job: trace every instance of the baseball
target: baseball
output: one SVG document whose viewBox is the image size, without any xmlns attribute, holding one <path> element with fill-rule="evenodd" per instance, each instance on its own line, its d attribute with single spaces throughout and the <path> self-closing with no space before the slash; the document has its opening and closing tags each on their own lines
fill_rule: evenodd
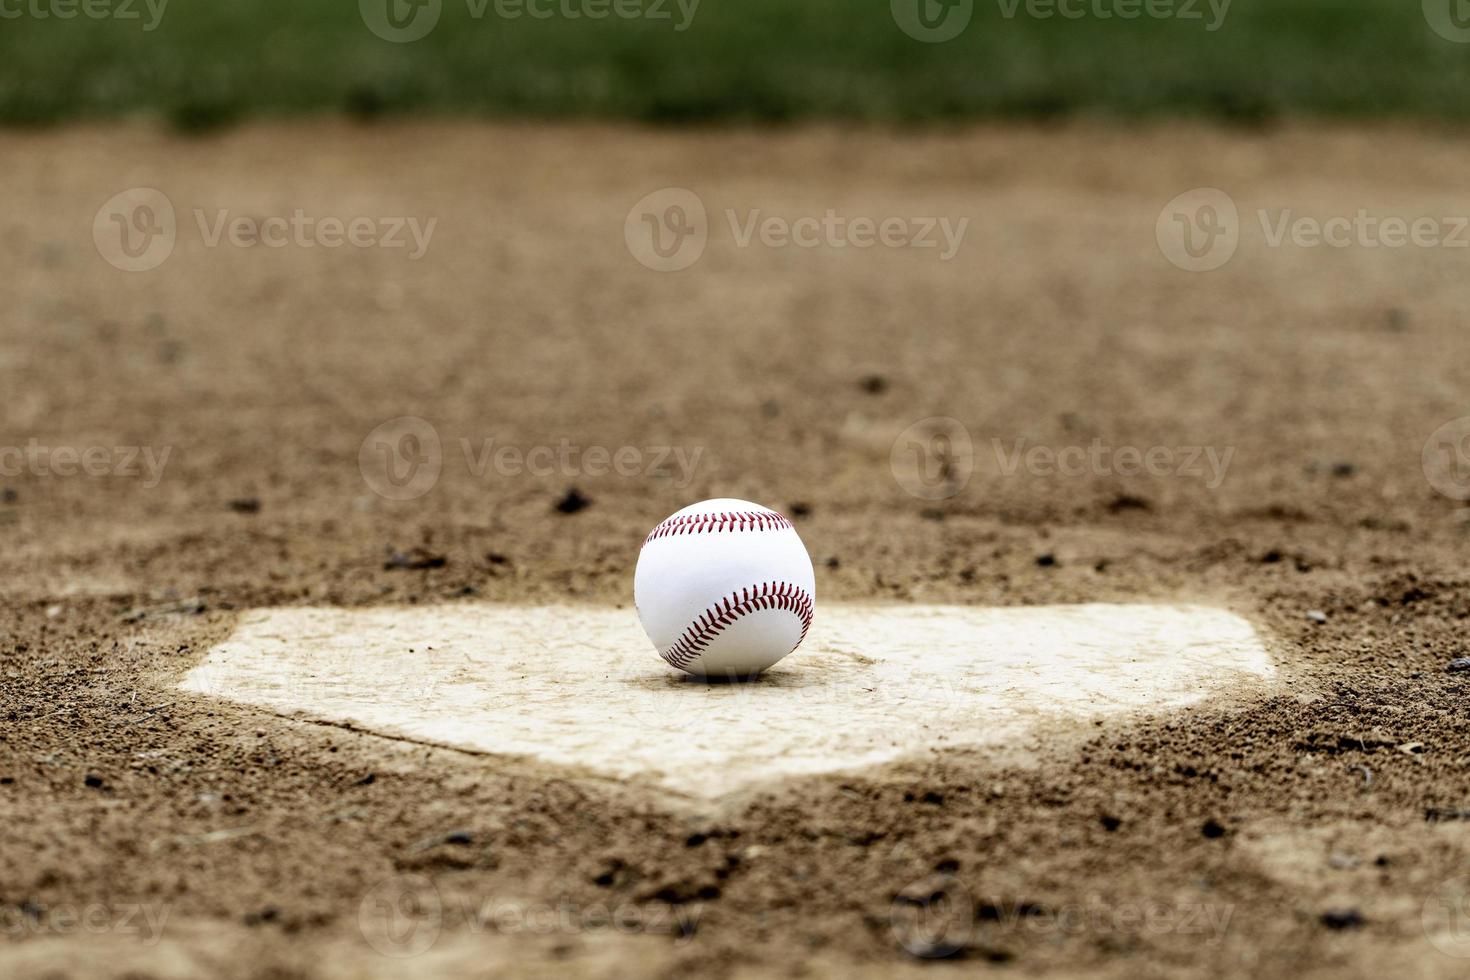
<svg viewBox="0 0 1470 980">
<path fill-rule="evenodd" d="M 815 593 L 814 570 L 808 554 L 790 521 L 774 510 L 741 499 L 717 498 L 686 506 L 655 527 L 644 541 L 635 572 L 635 603 L 642 626 L 660 655 L 668 664 L 696 676 L 747 677 L 760 673 L 794 650 L 805 636 L 813 617 Z"/>
</svg>

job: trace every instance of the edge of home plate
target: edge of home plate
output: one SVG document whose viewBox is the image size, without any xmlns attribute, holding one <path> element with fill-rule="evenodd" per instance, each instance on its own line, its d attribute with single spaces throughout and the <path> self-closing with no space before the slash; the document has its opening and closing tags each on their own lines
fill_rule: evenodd
<svg viewBox="0 0 1470 980">
<path fill-rule="evenodd" d="M 180 689 L 391 737 L 540 762 L 654 787 L 678 797 L 710 799 L 784 778 L 862 770 L 949 750 L 1023 744 L 1073 725 L 1139 712 L 1159 712 L 1226 697 L 1275 678 L 1274 662 L 1250 622 L 1224 609 L 1184 605 L 1086 605 L 1031 607 L 902 606 L 826 603 L 803 646 L 753 683 L 707 683 L 670 670 L 651 648 L 631 610 L 602 607 L 463 604 L 433 607 L 269 608 L 243 613 L 230 637 L 210 650 L 181 682 Z"/>
</svg>

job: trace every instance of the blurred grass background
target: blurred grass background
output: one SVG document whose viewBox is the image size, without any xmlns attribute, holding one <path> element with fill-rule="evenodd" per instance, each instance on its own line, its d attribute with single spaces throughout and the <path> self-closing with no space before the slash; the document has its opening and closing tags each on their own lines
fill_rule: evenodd
<svg viewBox="0 0 1470 980">
<path fill-rule="evenodd" d="M 392 44 L 368 30 L 357 0 L 171 0 L 150 32 L 148 0 L 127 0 L 138 19 L 35 16 L 59 0 L 5 0 L 8 15 L 0 21 L 0 124 L 35 124 L 145 112 L 162 114 L 183 128 L 206 128 L 249 115 L 333 111 L 355 114 L 426 113 L 616 118 L 663 122 L 736 120 L 769 122 L 821 117 L 896 123 L 993 117 L 1051 118 L 1081 113 L 1117 116 L 1192 115 L 1256 123 L 1284 115 L 1462 118 L 1470 113 L 1470 45 L 1450 42 L 1432 32 L 1417 0 L 1234 0 L 1216 31 L 1208 0 L 1193 3 L 1202 19 L 1035 19 L 1022 10 L 1008 19 L 1001 0 L 976 0 L 972 22 L 958 38 L 942 43 L 920 43 L 900 30 L 886 0 L 701 0 L 686 30 L 676 0 L 663 2 L 669 19 L 505 19 L 492 1 L 477 18 L 467 0 L 445 0 L 437 26 L 422 40 Z"/>
</svg>

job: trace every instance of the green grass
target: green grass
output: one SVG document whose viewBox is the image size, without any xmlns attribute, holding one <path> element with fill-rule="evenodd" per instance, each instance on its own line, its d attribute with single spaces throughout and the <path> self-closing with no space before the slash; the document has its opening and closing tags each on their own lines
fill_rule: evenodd
<svg viewBox="0 0 1470 980">
<path fill-rule="evenodd" d="M 996 117 L 1042 118 L 1081 113 L 1121 116 L 1194 115 L 1255 122 L 1282 115 L 1401 116 L 1458 120 L 1470 114 L 1470 44 L 1454 44 L 1432 33 L 1416 0 L 1235 0 L 1218 31 L 1207 31 L 1208 0 L 1197 2 L 1206 20 L 1062 18 L 1003 17 L 1001 0 L 975 0 L 974 18 L 962 34 L 946 43 L 920 43 L 899 30 L 886 0 L 702 0 L 687 30 L 677 32 L 675 0 L 665 6 L 675 20 L 504 19 L 491 3 L 479 19 L 470 15 L 470 0 L 445 0 L 437 26 L 420 41 L 390 44 L 368 30 L 354 0 L 173 0 L 151 32 L 144 0 L 109 0 L 131 3 L 141 20 L 0 18 L 0 123 L 33 123 L 156 112 L 187 128 L 206 128 L 246 115 L 342 111 L 360 115 L 423 113 L 596 117 L 665 122 L 823 118 L 900 122 Z M 69 0 L 10 0 L 7 12 Z"/>
</svg>

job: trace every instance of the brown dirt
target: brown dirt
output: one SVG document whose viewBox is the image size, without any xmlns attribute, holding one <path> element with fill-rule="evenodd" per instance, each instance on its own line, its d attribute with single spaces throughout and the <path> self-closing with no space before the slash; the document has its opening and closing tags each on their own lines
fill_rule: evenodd
<svg viewBox="0 0 1470 980">
<path fill-rule="evenodd" d="M 13 976 L 685 975 L 853 975 L 984 967 L 1027 976 L 1460 976 L 1465 966 L 1427 941 L 1420 913 L 1470 859 L 1467 675 L 1446 670 L 1465 650 L 1467 509 L 1429 486 L 1419 456 L 1435 427 L 1467 412 L 1466 251 L 1265 248 L 1254 212 L 1469 214 L 1464 137 L 1395 130 L 984 129 L 931 134 L 820 130 L 707 133 L 433 123 L 362 129 L 324 121 L 184 140 L 135 126 L 5 135 L 0 351 L 5 445 L 169 447 L 163 480 L 23 474 L 0 483 L 0 663 L 1 971 Z M 1149 600 L 1209 601 L 1244 613 L 1271 635 L 1292 695 L 1099 730 L 1085 747 L 1059 744 L 1036 765 L 958 754 L 940 765 L 805 782 L 705 816 L 676 815 L 625 789 L 276 717 L 174 692 L 172 684 L 245 608 L 289 603 L 382 604 L 514 599 L 627 603 L 641 535 L 680 504 L 716 494 L 752 498 L 797 513 L 826 597 L 997 604 Z M 969 215 L 969 236 L 952 263 L 922 251 L 735 248 L 723 209 L 784 215 Z M 190 210 L 260 216 L 310 214 L 438 217 L 429 253 L 411 262 L 400 249 L 203 248 Z M 1024 436 L 1033 444 L 1234 447 L 1228 478 L 1004 475 L 990 448 Z M 673 446 L 704 451 L 693 483 L 610 475 L 474 476 L 458 446 L 494 437 L 498 445 Z M 638 198 L 668 184 L 697 190 L 719 228 L 699 264 L 676 275 L 647 271 L 624 248 L 623 219 Z M 1200 184 L 1229 189 L 1244 217 L 1241 250 L 1222 270 L 1192 275 L 1161 258 L 1153 225 L 1166 200 Z M 117 191 L 159 187 L 181 213 L 180 246 L 158 270 L 129 275 L 101 261 L 90 236 L 94 212 Z M 963 493 L 935 504 L 908 496 L 889 473 L 888 451 L 898 430 L 932 414 L 963 420 L 983 459 Z M 427 496 L 396 503 L 373 494 L 358 467 L 358 448 L 375 425 L 401 414 L 429 419 L 445 443 L 445 474 Z M 430 950 L 406 960 L 378 954 L 358 926 L 383 884 L 427 879 L 442 903 L 442 930 Z M 901 950 L 889 920 L 942 889 L 974 900 L 949 966 Z M 572 911 L 574 926 L 499 930 L 473 913 L 504 904 Z M 600 905 L 644 916 L 644 934 L 587 924 L 580 915 Z M 127 930 L 129 907 L 169 917 L 156 945 Z M 692 938 L 660 933 L 671 913 L 698 917 Z M 63 909 L 101 909 L 97 930 L 68 925 Z M 591 505 L 568 515 L 554 506 L 575 485 Z"/>
</svg>

